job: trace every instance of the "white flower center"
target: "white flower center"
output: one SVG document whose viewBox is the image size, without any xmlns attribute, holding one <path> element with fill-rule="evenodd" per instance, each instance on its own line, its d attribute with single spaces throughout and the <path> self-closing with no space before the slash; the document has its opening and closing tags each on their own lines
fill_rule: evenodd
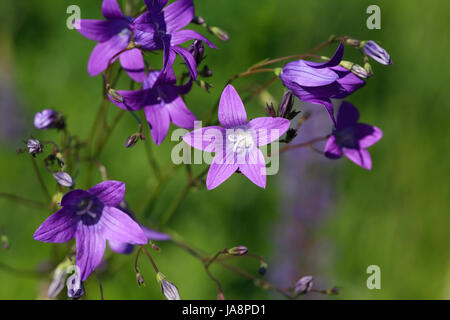
<svg viewBox="0 0 450 320">
<path fill-rule="evenodd" d="M 79 205 L 79 210 L 75 213 L 79 216 L 83 216 L 87 214 L 92 218 L 94 218 L 94 220 L 97 216 L 97 213 L 96 213 L 92 211 L 94 202 L 95 201 L 91 200 L 84 199 Z"/>
<path fill-rule="evenodd" d="M 227 136 L 228 141 L 232 142 L 233 148 L 233 152 L 240 154 L 249 150 L 254 147 L 255 144 L 252 137 L 251 133 L 249 131 L 239 130 L 235 131 L 237 132 L 232 133 Z"/>
</svg>

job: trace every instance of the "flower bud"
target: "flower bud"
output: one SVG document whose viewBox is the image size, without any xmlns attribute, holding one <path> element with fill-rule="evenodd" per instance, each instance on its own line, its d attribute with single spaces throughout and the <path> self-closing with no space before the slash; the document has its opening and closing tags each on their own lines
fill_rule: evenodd
<svg viewBox="0 0 450 320">
<path fill-rule="evenodd" d="M 111 99 L 119 103 L 123 103 L 124 101 L 124 100 L 123 96 L 118 93 L 115 89 L 109 88 L 108 89 L 108 93 Z"/>
<path fill-rule="evenodd" d="M 360 46 L 360 41 L 356 39 L 348 38 L 346 38 L 345 41 L 346 44 L 351 46 L 358 47 Z"/>
<path fill-rule="evenodd" d="M 79 282 L 81 283 L 77 286 L 75 284 L 73 287 L 69 287 L 68 285 L 68 289 L 67 293 L 68 297 L 74 299 L 78 299 L 82 297 L 85 293 L 84 287 L 84 283 L 83 282 Z M 73 280 L 72 282 L 76 281 L 77 280 Z"/>
<path fill-rule="evenodd" d="M 55 172 L 57 173 L 53 173 L 53 175 L 57 183 L 62 186 L 67 187 L 69 188 L 73 186 L 74 183 L 72 178 L 68 173 L 64 172 Z"/>
<path fill-rule="evenodd" d="M 276 112 L 272 103 L 268 104 L 267 102 L 265 109 L 266 113 L 271 117 L 276 117 Z"/>
<path fill-rule="evenodd" d="M 305 294 L 311 291 L 311 290 L 313 286 L 313 277 L 311 276 L 305 276 L 301 278 L 300 278 L 295 285 L 295 295 Z"/>
<path fill-rule="evenodd" d="M 159 252 L 161 251 L 160 247 L 157 245 L 153 243 L 152 242 L 151 246 L 154 251 Z"/>
<path fill-rule="evenodd" d="M 258 273 L 261 275 L 265 275 L 267 271 L 268 265 L 266 262 L 262 261 L 258 270 Z"/>
<path fill-rule="evenodd" d="M 136 273 L 136 278 L 138 286 L 140 287 L 144 285 L 145 287 L 145 281 L 141 273 Z"/>
<path fill-rule="evenodd" d="M 206 24 L 206 20 L 203 17 L 199 16 L 195 16 L 192 21 L 192 23 L 199 25 L 203 25 Z"/>
<path fill-rule="evenodd" d="M 228 41 L 229 39 L 229 35 L 223 30 L 218 27 L 214 26 L 213 26 L 209 28 L 211 33 L 212 33 L 221 40 L 224 41 Z"/>
<path fill-rule="evenodd" d="M 29 139 L 27 143 L 28 153 L 34 155 L 42 153 L 43 149 L 43 145 L 36 139 Z"/>
<path fill-rule="evenodd" d="M 279 106 L 278 109 L 278 116 L 281 117 L 286 118 L 286 117 L 291 111 L 294 104 L 294 97 L 293 93 L 289 90 L 286 90 L 284 93 Z"/>
<path fill-rule="evenodd" d="M 53 128 L 60 129 L 64 129 L 65 127 L 65 120 L 63 116 L 59 113 L 51 109 L 44 109 L 44 110 L 35 114 L 34 121 L 34 127 L 40 130 L 45 130 Z"/>
<path fill-rule="evenodd" d="M 68 276 L 67 272 L 67 268 L 71 265 L 71 263 L 70 259 L 66 259 L 58 265 L 54 271 L 52 280 L 49 286 L 47 294 L 48 298 L 52 299 L 56 297 L 64 288 L 67 276 Z"/>
<path fill-rule="evenodd" d="M 363 79 L 364 79 L 369 77 L 373 75 L 370 73 L 364 68 L 357 64 L 353 63 L 352 62 L 343 60 L 339 65 L 347 69 L 357 76 Z"/>
<path fill-rule="evenodd" d="M 213 73 L 209 68 L 209 67 L 205 65 L 201 71 L 199 73 L 202 77 L 209 78 L 207 77 L 212 77 Z"/>
<path fill-rule="evenodd" d="M 140 134 L 134 134 L 130 136 L 129 136 L 126 141 L 125 146 L 126 148 L 130 148 L 136 145 L 136 144 L 140 139 Z"/>
<path fill-rule="evenodd" d="M 1 235 L 0 240 L 2 249 L 7 250 L 10 248 L 10 244 L 9 239 L 7 236 L 8 235 Z"/>
<path fill-rule="evenodd" d="M 188 51 L 191 53 L 197 64 L 198 65 L 200 64 L 204 57 L 204 47 L 202 41 L 198 40 L 195 40 L 191 46 L 189 46 Z"/>
<path fill-rule="evenodd" d="M 209 93 L 211 88 L 213 87 L 207 82 L 203 80 L 197 80 L 196 82 L 201 88 L 205 90 Z"/>
<path fill-rule="evenodd" d="M 380 46 L 374 41 L 371 40 L 367 42 L 366 41 L 362 42 L 364 53 L 371 58 L 381 64 L 386 65 L 391 65 L 392 63 L 390 56 L 385 49 Z"/>
<path fill-rule="evenodd" d="M 161 289 L 163 294 L 166 298 L 168 300 L 181 300 L 180 297 L 177 287 L 172 283 L 168 281 L 164 275 L 160 272 L 158 272 L 156 276 L 157 280 L 161 285 Z"/>
<path fill-rule="evenodd" d="M 217 296 L 217 300 L 225 300 L 225 296 L 224 296 L 223 292 L 219 292 Z"/>
<path fill-rule="evenodd" d="M 247 247 L 243 246 L 239 246 L 228 249 L 227 253 L 230 255 L 237 256 L 239 256 L 247 254 L 248 250 Z"/>
</svg>

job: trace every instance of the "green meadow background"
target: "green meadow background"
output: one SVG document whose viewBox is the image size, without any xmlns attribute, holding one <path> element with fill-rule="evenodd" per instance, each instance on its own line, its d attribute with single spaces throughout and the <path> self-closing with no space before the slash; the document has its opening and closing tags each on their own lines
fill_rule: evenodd
<svg viewBox="0 0 450 320">
<path fill-rule="evenodd" d="M 313 269 L 299 270 L 291 281 L 304 274 L 311 274 L 321 279 L 323 287 L 340 286 L 340 294 L 331 299 L 450 299 L 450 251 L 449 126 L 450 111 L 448 102 L 450 35 L 450 2 L 444 0 L 429 2 L 394 1 L 270 0 L 196 0 L 196 13 L 229 32 L 230 41 L 222 42 L 210 35 L 218 50 L 207 50 L 207 63 L 215 74 L 209 81 L 214 87 L 209 94 L 196 86 L 186 98 L 187 105 L 200 117 L 215 103 L 226 80 L 264 58 L 303 53 L 335 34 L 379 41 L 390 53 L 394 64 L 388 67 L 373 63 L 375 75 L 366 86 L 348 99 L 361 110 L 362 121 L 382 128 L 385 137 L 371 151 L 375 168 L 368 173 L 343 158 L 335 175 L 335 199 L 331 211 L 310 236 L 328 244 L 332 252 Z M 82 18 L 101 18 L 101 0 L 38 0 L 19 1 L 7 0 L 0 3 L 0 79 L 11 86 L 7 92 L 17 97 L 12 101 L 0 96 L 1 126 L 12 125 L 13 136 L 2 136 L 0 143 L 0 192 L 8 192 L 39 201 L 44 200 L 28 157 L 14 152 L 31 135 L 43 140 L 60 139 L 55 132 L 38 132 L 31 126 L 34 113 L 48 106 L 62 111 L 67 118 L 69 130 L 84 139 L 87 135 L 101 100 L 101 77 L 88 77 L 86 69 L 88 59 L 94 44 L 66 26 L 66 8 L 73 3 L 81 6 Z M 169 226 L 189 243 L 211 254 L 223 248 L 243 244 L 253 252 L 264 255 L 269 263 L 268 278 L 278 267 L 273 255 L 284 248 L 277 248 L 273 230 L 283 212 L 283 179 L 268 177 L 268 189 L 262 191 L 242 177 L 236 176 L 214 191 L 197 191 L 190 194 L 175 213 Z M 40 243 L 31 239 L 35 230 L 50 212 L 25 206 L 0 197 L 0 223 L 12 243 L 9 250 L 0 250 L 0 299 L 32 299 L 44 297 L 49 275 L 35 276 L 34 270 L 43 270 L 50 256 L 67 247 Z M 143 208 L 156 184 L 142 142 L 130 150 L 123 147 L 126 137 L 137 130 L 132 116 L 125 115 L 111 136 L 99 160 L 107 167 L 110 178 L 127 182 L 127 201 L 138 217 L 143 217 Z M 183 299 L 216 299 L 216 286 L 207 277 L 200 262 L 170 243 L 160 243 L 162 251 L 153 255 L 161 271 L 177 285 Z M 106 299 L 162 299 L 153 271 L 143 256 L 139 264 L 148 286 L 137 288 L 133 267 L 134 256 L 114 255 L 111 272 L 101 275 Z M 281 297 L 255 287 L 253 283 L 214 265 L 211 270 L 220 280 L 228 299 L 264 299 Z M 172 178 L 143 222 L 151 226 L 174 200 L 186 181 L 184 169 L 180 168 Z M 366 8 L 377 3 L 381 9 L 381 30 L 368 30 Z M 381 267 L 381 290 L 368 290 L 366 268 L 374 264 Z M 166 140 L 159 148 L 152 148 L 161 167 L 170 165 L 170 151 L 174 143 Z M 234 263 L 257 276 L 258 262 L 242 258 Z M 97 282 L 92 277 L 85 285 L 89 299 L 99 299 Z M 250 115 L 261 114 L 261 104 L 256 99 L 247 105 Z M 278 83 L 269 90 L 277 102 L 281 98 L 282 88 Z M 346 48 L 346 59 L 360 62 L 358 54 Z M 81 166 L 78 187 L 84 187 L 86 167 Z M 43 174 L 49 190 L 56 190 L 51 175 Z M 107 117 L 113 118 L 119 110 L 110 104 Z M 262 75 L 248 79 L 263 83 L 270 75 Z M 126 90 L 129 84 L 124 76 L 118 87 Z M 330 55 L 335 48 L 328 48 L 322 53 Z M 235 82 L 239 90 L 247 81 Z M 196 31 L 207 34 L 201 27 L 193 26 Z M 96 171 L 95 183 L 102 179 Z M 196 166 L 194 170 L 200 172 L 204 167 Z M 313 294 L 306 298 L 324 298 Z M 321 257 L 320 248 L 314 254 Z"/>
</svg>

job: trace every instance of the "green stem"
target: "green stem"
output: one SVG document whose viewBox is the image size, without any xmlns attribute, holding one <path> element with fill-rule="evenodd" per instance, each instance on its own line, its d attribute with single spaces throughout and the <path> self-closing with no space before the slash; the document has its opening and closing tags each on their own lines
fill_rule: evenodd
<svg viewBox="0 0 450 320">
<path fill-rule="evenodd" d="M 40 173 L 35 159 L 34 157 L 31 157 L 34 170 L 40 185 L 42 190 L 48 201 L 51 201 L 51 196 L 47 189 Z"/>
<path fill-rule="evenodd" d="M 46 206 L 45 204 L 38 201 L 28 199 L 15 195 L 1 192 L 0 194 L 0 198 L 4 198 L 12 200 L 22 204 L 27 205 L 31 207 L 40 208 L 46 208 Z"/>
</svg>

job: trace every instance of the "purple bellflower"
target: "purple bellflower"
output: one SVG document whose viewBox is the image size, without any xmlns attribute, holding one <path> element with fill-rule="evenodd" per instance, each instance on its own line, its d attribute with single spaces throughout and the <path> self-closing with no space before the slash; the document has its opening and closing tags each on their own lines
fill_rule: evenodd
<svg viewBox="0 0 450 320">
<path fill-rule="evenodd" d="M 284 134 L 289 129 L 290 121 L 283 118 L 265 117 L 255 118 L 247 123 L 247 114 L 241 99 L 233 86 L 229 84 L 222 93 L 219 105 L 218 116 L 221 126 L 213 126 L 197 129 L 183 136 L 183 140 L 194 148 L 209 152 L 216 152 L 207 176 L 206 186 L 208 190 L 216 188 L 238 170 L 257 186 L 265 189 L 266 183 L 266 165 L 263 153 L 258 147 L 271 143 Z"/>
<path fill-rule="evenodd" d="M 34 124 L 35 128 L 41 130 L 45 130 L 53 128 L 62 129 L 65 127 L 65 123 L 64 118 L 61 114 L 51 109 L 44 109 L 43 111 L 39 112 L 36 113 L 34 119 Z"/>
<path fill-rule="evenodd" d="M 344 47 L 341 43 L 333 56 L 329 61 L 322 63 L 300 60 L 288 63 L 283 69 L 280 77 L 284 85 L 289 89 L 302 101 L 323 105 L 329 114 L 336 127 L 336 121 L 334 115 L 333 105 L 330 99 L 340 99 L 344 98 L 363 86 L 365 82 L 345 68 L 338 66 L 343 57 Z"/>
<path fill-rule="evenodd" d="M 379 63 L 385 65 L 391 65 L 392 61 L 390 56 L 385 49 L 378 45 L 375 41 L 371 40 L 363 44 L 363 49 L 365 54 Z"/>
<path fill-rule="evenodd" d="M 210 41 L 200 34 L 192 30 L 182 29 L 190 23 L 194 17 L 194 5 L 192 0 L 179 0 L 164 8 L 168 1 L 166 0 L 144 0 L 149 10 L 134 21 L 137 39 L 136 43 L 141 46 L 144 50 L 163 50 L 164 54 L 164 59 L 163 72 L 165 73 L 169 64 L 174 62 L 169 57 L 170 52 L 180 55 L 184 60 L 193 79 L 197 79 L 197 65 L 195 59 L 189 51 L 178 45 L 190 40 L 200 40 L 212 48 L 216 48 Z"/>
<path fill-rule="evenodd" d="M 90 76 L 95 76 L 101 73 L 107 68 L 110 61 L 112 62 L 119 58 L 121 64 L 123 68 L 134 81 L 142 82 L 146 76 L 144 66 L 144 60 L 141 51 L 136 48 L 122 52 L 119 56 L 117 54 L 128 47 L 133 38 L 134 29 L 132 18 L 124 16 L 118 4 L 117 0 L 103 0 L 102 7 L 102 12 L 106 20 L 88 20 L 84 19 L 80 20 L 80 27 L 78 30 L 82 35 L 91 40 L 98 42 L 91 54 L 88 64 L 88 72 Z"/>
<path fill-rule="evenodd" d="M 379 128 L 366 124 L 358 123 L 359 116 L 359 112 L 351 103 L 344 101 L 340 106 L 337 117 L 337 126 L 328 140 L 325 147 L 325 156 L 331 159 L 341 158 L 343 154 L 349 159 L 359 166 L 365 169 L 370 170 L 372 166 L 371 158 L 369 153 L 366 149 L 379 141 L 382 137 L 382 132 Z"/>
<path fill-rule="evenodd" d="M 117 181 L 105 181 L 86 191 L 82 190 L 73 190 L 64 195 L 61 202 L 62 208 L 45 220 L 32 237 L 40 242 L 61 243 L 69 241 L 75 236 L 76 242 L 76 264 L 79 268 L 81 281 L 85 281 L 101 262 L 105 249 L 107 240 L 117 243 L 146 244 L 148 242 L 147 237 L 139 225 L 128 215 L 117 208 L 125 196 L 125 184 Z"/>
<path fill-rule="evenodd" d="M 144 81 L 143 90 L 131 91 L 116 91 L 121 97 L 120 101 L 113 99 L 110 95 L 110 100 L 119 107 L 125 110 L 134 111 L 144 109 L 145 115 L 151 129 L 152 138 L 157 145 L 161 144 L 167 135 L 171 122 L 180 128 L 190 129 L 194 129 L 194 122 L 198 119 L 187 107 L 180 95 L 188 93 L 192 85 L 192 80 L 181 86 L 175 86 L 176 81 L 174 71 L 170 66 L 166 74 L 159 71 L 152 71 Z M 169 54 L 171 62 L 175 59 L 176 55 L 173 53 Z"/>
</svg>

